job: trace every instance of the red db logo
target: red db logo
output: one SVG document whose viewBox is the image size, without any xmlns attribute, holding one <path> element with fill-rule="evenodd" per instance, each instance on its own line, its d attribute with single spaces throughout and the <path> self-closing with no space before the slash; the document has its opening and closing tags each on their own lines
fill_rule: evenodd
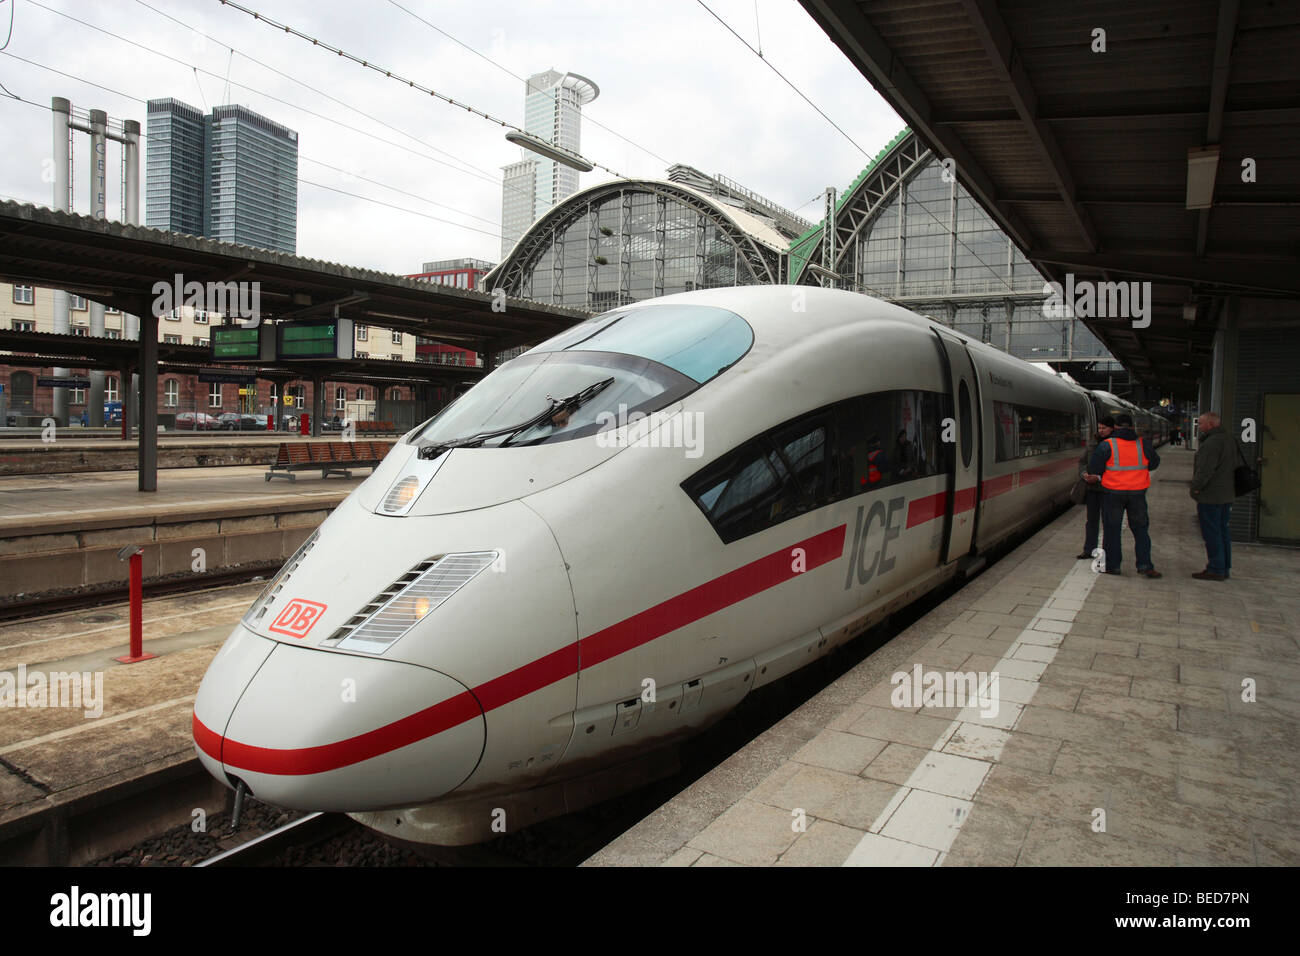
<svg viewBox="0 0 1300 956">
<path fill-rule="evenodd" d="M 301 599 L 292 599 L 270 626 L 271 631 L 296 638 L 304 638 L 326 609 L 326 605 Z"/>
</svg>

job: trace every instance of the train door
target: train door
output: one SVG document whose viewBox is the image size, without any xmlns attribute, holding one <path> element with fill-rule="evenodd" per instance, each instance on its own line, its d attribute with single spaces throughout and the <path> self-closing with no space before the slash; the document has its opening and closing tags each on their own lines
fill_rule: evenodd
<svg viewBox="0 0 1300 956">
<path fill-rule="evenodd" d="M 972 358 L 963 341 L 936 327 L 935 331 L 949 377 L 956 430 L 952 472 L 950 476 L 948 501 L 949 505 L 941 554 L 944 565 L 969 553 L 975 540 L 980 484 L 981 422 L 978 379 Z"/>
</svg>

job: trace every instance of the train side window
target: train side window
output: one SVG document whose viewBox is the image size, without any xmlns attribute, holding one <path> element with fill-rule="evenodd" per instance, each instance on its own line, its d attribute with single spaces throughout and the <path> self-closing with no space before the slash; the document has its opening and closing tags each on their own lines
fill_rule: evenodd
<svg viewBox="0 0 1300 956">
<path fill-rule="evenodd" d="M 815 509 L 844 496 L 837 480 L 838 476 L 830 471 L 827 452 L 829 423 L 829 415 L 820 415 L 812 419 L 807 419 L 776 429 L 772 434 L 775 446 L 792 472 L 809 505 Z"/>
<path fill-rule="evenodd" d="M 683 483 L 683 487 L 700 508 L 726 544 L 772 526 L 793 516 L 802 509 L 797 485 L 780 457 L 763 438 L 743 445 Z"/>
<path fill-rule="evenodd" d="M 972 413 L 970 393 L 966 381 L 962 380 L 959 387 L 959 421 L 962 464 L 964 468 L 970 466 L 973 442 L 972 429 Z"/>
<path fill-rule="evenodd" d="M 899 417 L 897 410 L 899 402 L 898 393 L 881 393 L 848 400 L 837 404 L 839 440 L 837 455 L 840 460 L 840 475 L 847 475 L 847 488 L 842 496 L 846 497 L 871 491 L 894 482 L 897 463 L 894 445 Z"/>
<path fill-rule="evenodd" d="M 941 411 L 940 396 L 934 393 L 919 391 L 904 391 L 899 393 L 898 410 L 899 414 L 893 445 L 894 471 L 895 479 L 901 481 L 930 476 L 946 471 L 940 439 Z"/>
</svg>

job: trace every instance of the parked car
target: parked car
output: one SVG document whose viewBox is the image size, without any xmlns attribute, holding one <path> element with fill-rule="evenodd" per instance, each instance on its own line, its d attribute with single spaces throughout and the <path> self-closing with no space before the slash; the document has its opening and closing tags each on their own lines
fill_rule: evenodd
<svg viewBox="0 0 1300 956">
<path fill-rule="evenodd" d="M 219 416 L 219 429 L 224 430 L 250 431 L 259 429 L 266 430 L 266 416 L 247 413 L 240 413 L 228 412 Z"/>
<path fill-rule="evenodd" d="M 175 425 L 178 430 L 219 430 L 222 426 L 220 420 L 206 413 L 198 412 L 185 412 L 177 415 Z"/>
</svg>

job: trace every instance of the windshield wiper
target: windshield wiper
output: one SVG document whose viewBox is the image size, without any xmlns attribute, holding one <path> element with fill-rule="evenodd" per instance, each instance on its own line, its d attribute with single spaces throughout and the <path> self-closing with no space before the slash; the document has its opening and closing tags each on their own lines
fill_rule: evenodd
<svg viewBox="0 0 1300 956">
<path fill-rule="evenodd" d="M 509 426 L 439 443 L 421 446 L 418 453 L 421 459 L 434 459 L 449 449 L 463 447 L 475 447 L 490 439 L 505 436 L 502 448 L 516 435 L 553 419 L 562 413 L 571 413 L 615 381 L 613 376 L 597 382 L 566 398 L 559 400 L 551 399 L 552 404 L 546 409 L 524 422 Z"/>
</svg>

